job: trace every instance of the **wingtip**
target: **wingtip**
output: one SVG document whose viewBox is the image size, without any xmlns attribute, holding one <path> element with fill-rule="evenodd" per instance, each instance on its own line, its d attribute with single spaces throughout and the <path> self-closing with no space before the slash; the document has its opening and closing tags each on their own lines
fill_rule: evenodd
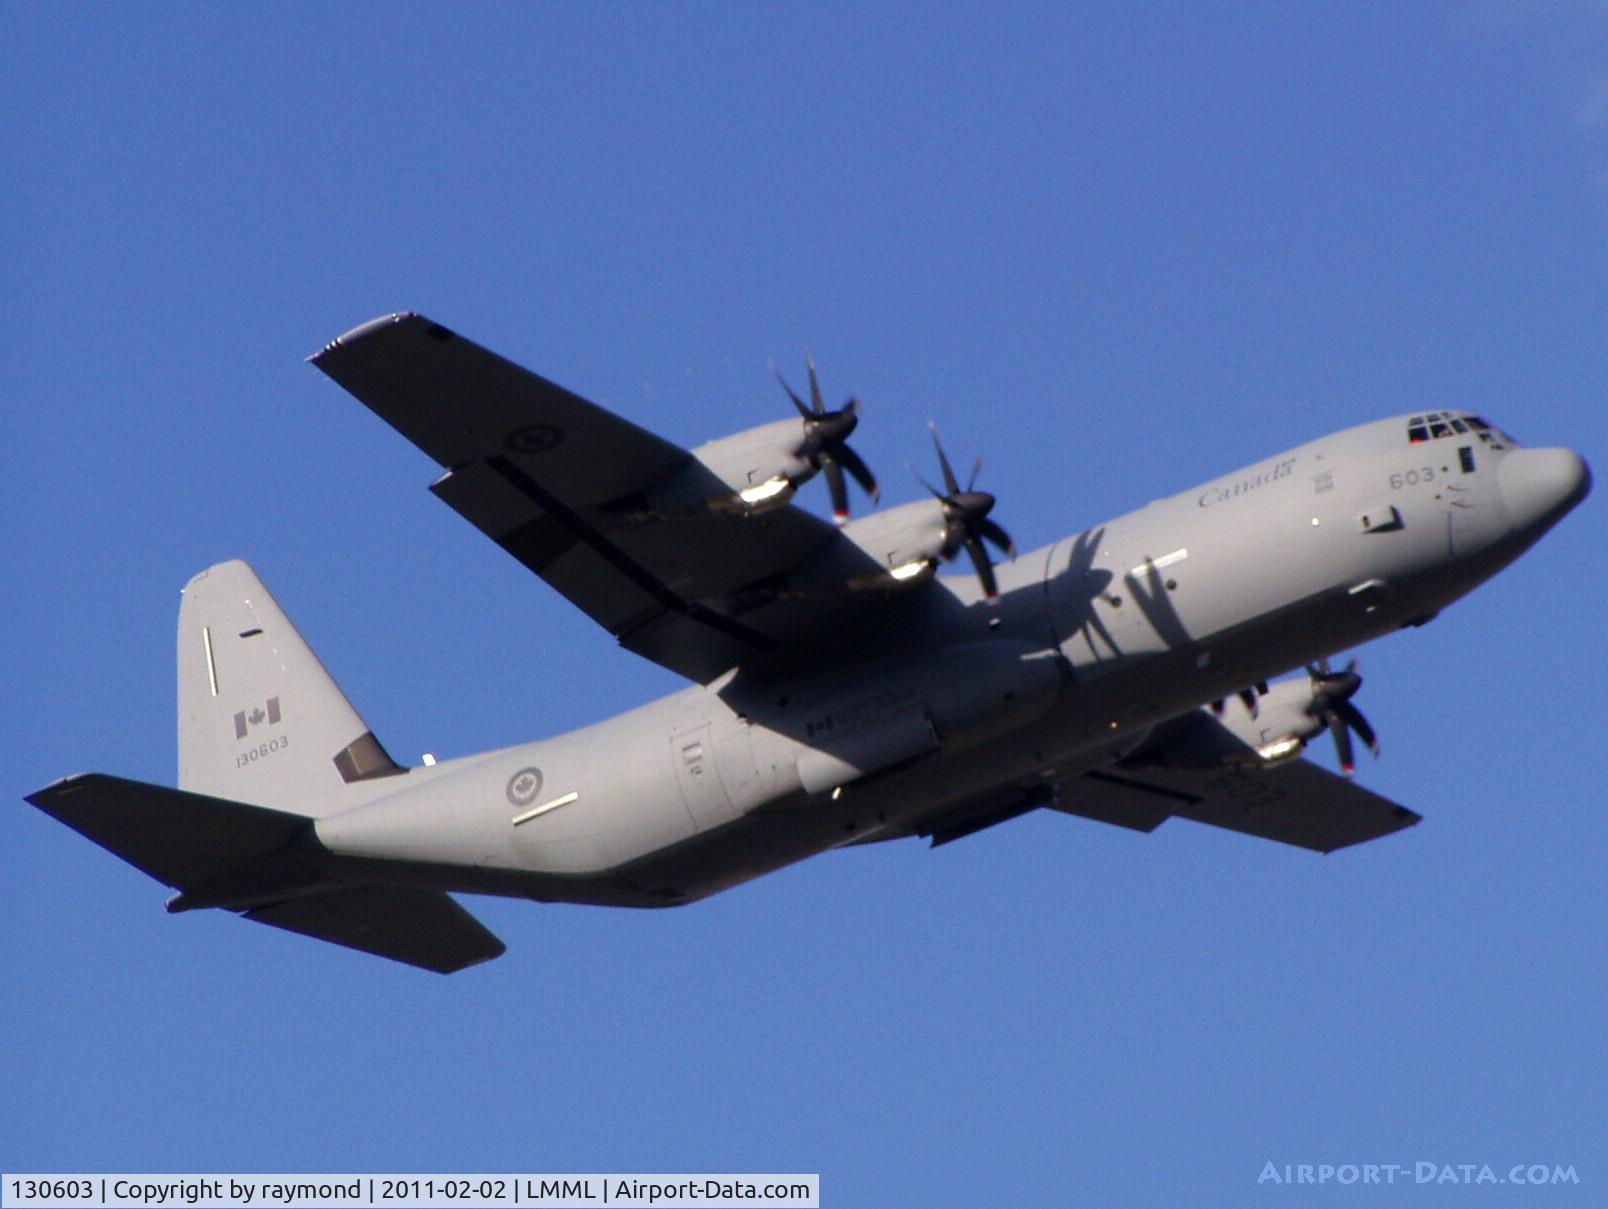
<svg viewBox="0 0 1608 1209">
<path fill-rule="evenodd" d="M 357 326 L 339 336 L 306 358 L 307 363 L 316 365 L 321 358 L 341 347 L 398 323 L 411 319 L 422 318 L 417 312 L 395 312 L 380 316 Z"/>
</svg>

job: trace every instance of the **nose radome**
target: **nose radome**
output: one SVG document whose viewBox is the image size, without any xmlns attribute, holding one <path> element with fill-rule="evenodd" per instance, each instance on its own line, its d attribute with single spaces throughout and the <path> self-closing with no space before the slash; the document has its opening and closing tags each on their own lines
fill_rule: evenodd
<svg viewBox="0 0 1608 1209">
<path fill-rule="evenodd" d="M 1518 530 L 1550 526 L 1585 498 L 1591 487 L 1591 474 L 1584 460 L 1570 449 L 1552 448 L 1548 449 L 1515 449 L 1507 452 L 1498 466 L 1498 483 L 1513 524 Z"/>
</svg>

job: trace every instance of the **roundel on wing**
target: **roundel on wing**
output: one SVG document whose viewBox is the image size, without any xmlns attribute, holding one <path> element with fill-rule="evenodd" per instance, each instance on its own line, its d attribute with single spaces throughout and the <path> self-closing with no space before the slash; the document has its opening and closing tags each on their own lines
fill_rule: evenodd
<svg viewBox="0 0 1608 1209">
<path fill-rule="evenodd" d="M 509 432 L 504 439 L 505 446 L 511 451 L 519 453 L 542 453 L 550 450 L 561 444 L 564 439 L 564 432 L 556 426 L 549 424 L 533 424 Z"/>
</svg>

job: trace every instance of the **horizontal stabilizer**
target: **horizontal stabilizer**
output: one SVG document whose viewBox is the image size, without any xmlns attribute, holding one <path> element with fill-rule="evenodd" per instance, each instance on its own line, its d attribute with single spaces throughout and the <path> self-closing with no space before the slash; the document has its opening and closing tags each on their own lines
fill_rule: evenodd
<svg viewBox="0 0 1608 1209">
<path fill-rule="evenodd" d="M 498 957 L 506 950 L 502 942 L 445 892 L 376 885 L 362 885 L 306 897 L 293 898 L 246 912 L 243 918 L 444 974 Z"/>
<path fill-rule="evenodd" d="M 58 781 L 28 796 L 29 802 L 156 879 L 183 892 L 168 904 L 171 911 L 213 906 L 240 911 L 244 918 L 434 971 L 448 973 L 501 955 L 505 946 L 446 893 L 366 883 L 343 883 L 313 834 L 313 820 L 304 816 L 102 774 L 83 774 Z"/>
<path fill-rule="evenodd" d="M 311 821 L 304 816 L 102 774 L 83 774 L 58 781 L 28 796 L 26 800 L 157 880 L 175 888 L 192 889 L 292 844 L 299 836 L 310 833 Z"/>
</svg>

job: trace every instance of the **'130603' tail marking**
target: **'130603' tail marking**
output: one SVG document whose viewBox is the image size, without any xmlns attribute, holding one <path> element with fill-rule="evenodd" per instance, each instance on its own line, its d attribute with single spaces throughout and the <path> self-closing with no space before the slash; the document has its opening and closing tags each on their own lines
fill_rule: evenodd
<svg viewBox="0 0 1608 1209">
<path fill-rule="evenodd" d="M 287 749 L 289 745 L 289 735 L 281 735 L 250 748 L 236 757 L 237 768 L 244 768 L 249 765 L 280 751 Z"/>
</svg>

